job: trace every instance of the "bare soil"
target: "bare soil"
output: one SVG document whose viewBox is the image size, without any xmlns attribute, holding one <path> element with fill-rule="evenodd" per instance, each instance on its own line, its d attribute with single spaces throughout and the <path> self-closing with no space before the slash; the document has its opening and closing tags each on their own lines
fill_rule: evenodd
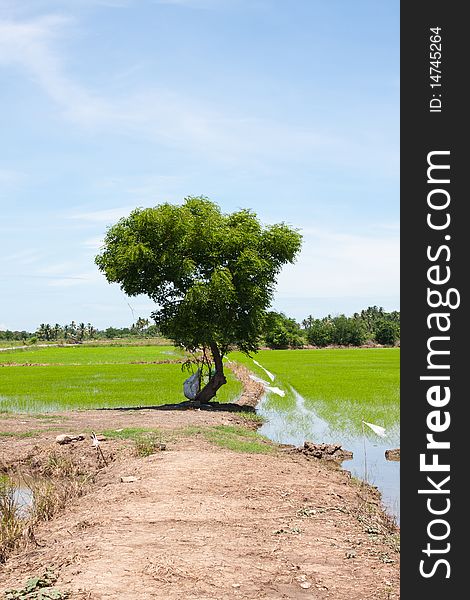
<svg viewBox="0 0 470 600">
<path fill-rule="evenodd" d="M 0 415 L 0 467 L 7 470 L 40 464 L 50 453 L 59 454 L 81 464 L 84 471 L 96 474 L 84 495 L 74 499 L 51 521 L 36 526 L 32 540 L 0 567 L 0 591 L 22 587 L 27 579 L 51 567 L 60 575 L 55 587 L 70 592 L 71 599 L 158 599 L 223 600 L 228 599 L 395 600 L 399 598 L 399 571 L 398 530 L 382 510 L 379 495 L 375 489 L 358 484 L 347 472 L 328 462 L 277 449 L 271 454 L 238 453 L 209 443 L 194 428 L 247 424 L 243 416 L 216 406 L 216 410 L 110 410 L 57 413 L 40 416 Z M 159 428 L 167 449 L 144 458 L 135 456 L 131 442 L 111 439 L 100 443 L 109 466 L 100 462 L 89 435 L 82 441 L 59 447 L 54 440 L 59 433 L 79 434 L 136 427 Z M 245 384 L 241 402 L 247 411 L 256 404 L 262 389 L 242 371 L 236 373 Z M 182 432 L 192 426 L 192 435 Z"/>
</svg>

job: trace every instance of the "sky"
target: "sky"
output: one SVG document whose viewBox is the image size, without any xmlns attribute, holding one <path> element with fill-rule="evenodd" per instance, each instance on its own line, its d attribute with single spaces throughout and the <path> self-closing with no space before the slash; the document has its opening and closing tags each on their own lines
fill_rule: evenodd
<svg viewBox="0 0 470 600">
<path fill-rule="evenodd" d="M 226 212 L 249 207 L 266 223 L 285 222 L 303 232 L 303 249 L 295 265 L 288 265 L 279 276 L 273 308 L 301 320 L 309 315 L 350 314 L 372 305 L 399 310 L 399 0 L 354 0 L 56 0 L 0 0 L 0 329 L 35 330 L 40 323 L 92 322 L 96 327 L 129 326 L 139 316 L 148 317 L 154 306 L 145 296 L 127 298 L 117 284 L 108 284 L 93 262 L 108 227 L 137 206 L 148 207 L 165 202 L 181 203 L 187 195 L 206 195 Z"/>
</svg>

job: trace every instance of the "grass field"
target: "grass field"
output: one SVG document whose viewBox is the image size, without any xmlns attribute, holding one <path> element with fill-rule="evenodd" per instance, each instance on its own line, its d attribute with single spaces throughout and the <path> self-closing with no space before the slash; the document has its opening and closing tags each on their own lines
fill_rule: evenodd
<svg viewBox="0 0 470 600">
<path fill-rule="evenodd" d="M 284 398 L 270 394 L 270 401 L 274 407 L 288 410 L 295 405 L 296 400 L 290 389 L 291 385 L 304 398 L 308 406 L 314 407 L 316 413 L 337 429 L 359 428 L 362 419 L 396 428 L 399 421 L 399 349 L 322 349 L 290 351 L 286 350 L 270 351 L 261 351 L 253 358 L 276 376 L 274 384 L 287 392 Z M 266 373 L 254 364 L 252 360 L 239 353 L 233 353 L 229 357 L 244 364 L 262 378 L 268 380 Z"/>
<path fill-rule="evenodd" d="M 179 358 L 183 355 L 174 347 L 94 347 L 78 346 L 76 347 L 35 349 L 24 351 L 16 351 L 0 355 L 0 363 L 39 364 L 45 366 L 0 366 L 0 411 L 13 412 L 40 412 L 107 407 L 150 406 L 184 401 L 182 385 L 188 374 L 181 371 L 181 364 L 129 364 L 135 361 L 155 361 Z M 217 400 L 221 402 L 235 401 L 241 392 L 241 383 L 229 372 L 227 385 L 218 392 Z"/>
<path fill-rule="evenodd" d="M 0 356 L 0 364 L 45 364 L 82 365 L 105 364 L 124 364 L 136 361 L 158 361 L 179 359 L 184 356 L 182 351 L 170 345 L 160 346 L 101 346 L 71 345 L 60 347 L 45 347 L 22 349 L 10 351 L 1 351 Z"/>
</svg>

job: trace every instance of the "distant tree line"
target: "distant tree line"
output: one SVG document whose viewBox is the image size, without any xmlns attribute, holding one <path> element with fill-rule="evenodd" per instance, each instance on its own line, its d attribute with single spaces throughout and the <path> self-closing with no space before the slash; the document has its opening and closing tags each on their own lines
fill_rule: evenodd
<svg viewBox="0 0 470 600">
<path fill-rule="evenodd" d="M 381 307 L 372 306 L 348 318 L 343 314 L 335 316 L 328 315 L 322 318 L 315 318 L 310 315 L 299 324 L 293 319 L 288 317 L 284 314 L 272 311 L 268 314 L 265 322 L 264 339 L 265 345 L 273 349 L 292 348 L 298 348 L 308 345 L 317 347 L 336 346 L 360 346 L 367 343 L 394 346 L 400 338 L 400 315 L 399 311 L 387 312 Z"/>
<path fill-rule="evenodd" d="M 9 330 L 0 330 L 0 341 L 25 341 L 31 338 L 33 335 L 32 333 L 27 331 Z"/>
<path fill-rule="evenodd" d="M 310 315 L 300 323 L 280 312 L 271 311 L 266 314 L 261 344 L 273 349 L 301 348 L 307 345 L 318 347 L 335 346 L 360 346 L 367 343 L 394 346 L 400 340 L 400 315 L 399 311 L 387 312 L 381 307 L 373 306 L 349 317 L 341 315 L 316 318 Z M 118 328 L 113 326 L 100 331 L 90 323 L 78 323 L 74 321 L 65 325 L 42 323 L 34 333 L 23 331 L 0 331 L 0 340 L 23 341 L 29 343 L 44 341 L 82 342 L 88 340 L 97 340 L 136 337 L 160 337 L 159 328 L 148 319 L 140 317 L 130 327 Z"/>
<path fill-rule="evenodd" d="M 22 341 L 29 343 L 34 343 L 38 341 L 49 341 L 53 342 L 57 341 L 73 343 L 89 340 L 112 339 L 116 338 L 137 337 L 158 337 L 160 334 L 158 328 L 147 319 L 139 317 L 136 322 L 129 327 L 119 328 L 115 327 L 111 327 L 101 330 L 95 327 L 90 323 L 77 323 L 74 321 L 68 324 L 63 325 L 57 324 L 41 323 L 35 332 L 5 330 L 0 332 L 0 340 L 9 341 Z"/>
</svg>

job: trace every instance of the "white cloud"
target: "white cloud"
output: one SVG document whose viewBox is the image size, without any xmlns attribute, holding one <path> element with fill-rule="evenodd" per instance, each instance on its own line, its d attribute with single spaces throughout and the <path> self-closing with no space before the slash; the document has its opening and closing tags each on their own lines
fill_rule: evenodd
<svg viewBox="0 0 470 600">
<path fill-rule="evenodd" d="M 20 0 L 0 0 L 0 10 L 9 15 L 26 14 L 32 12 L 52 10 L 60 9 L 60 10 L 83 9 L 96 7 L 123 8 L 146 0 Z"/>
<path fill-rule="evenodd" d="M 98 272 L 86 272 L 83 273 L 67 276 L 53 278 L 48 282 L 48 286 L 53 287 L 68 287 L 82 285 L 89 285 L 93 283 L 101 282 L 103 278 Z"/>
<path fill-rule="evenodd" d="M 16 65 L 26 70 L 29 75 L 49 96 L 52 100 L 62 107 L 66 115 L 71 119 L 85 124 L 103 120 L 112 107 L 107 104 L 105 100 L 92 93 L 66 75 L 65 68 L 60 52 L 54 48 L 54 42 L 62 35 L 65 28 L 72 23 L 71 19 L 60 15 L 50 15 L 27 21 L 0 21 L 0 63 L 9 66 Z"/>
<path fill-rule="evenodd" d="M 184 175 L 165 175 L 145 174 L 139 173 L 131 175 L 108 177 L 102 178 L 95 181 L 94 186 L 98 193 L 112 193 L 116 196 L 118 195 L 122 198 L 132 198 L 134 207 L 139 205 L 146 206 L 153 206 L 158 203 L 163 199 L 174 200 L 176 190 L 179 190 L 187 184 L 187 177 Z"/>
<path fill-rule="evenodd" d="M 61 275 L 73 269 L 74 265 L 72 262 L 60 262 L 62 263 L 51 264 L 43 267 L 37 270 L 38 275 L 50 276 Z"/>
<path fill-rule="evenodd" d="M 1 258 L 4 265 L 13 263 L 13 266 L 34 264 L 39 261 L 43 257 L 43 253 L 38 251 L 34 249 L 24 249 L 14 253 L 5 255 Z"/>
<path fill-rule="evenodd" d="M 299 298 L 324 297 L 372 297 L 397 296 L 399 289 L 399 236 L 390 234 L 380 237 L 372 235 L 348 235 L 332 231 L 324 231 L 313 228 L 305 228 L 303 249 L 297 263 L 286 267 L 278 277 L 277 297 L 282 299 L 295 296 Z"/>
<path fill-rule="evenodd" d="M 109 209 L 94 211 L 77 212 L 68 216 L 68 218 L 76 220 L 87 221 L 95 223 L 100 223 L 111 224 L 113 223 L 122 217 L 128 216 L 131 211 L 135 209 L 135 206 L 127 206 L 123 207 L 118 207 Z"/>
<path fill-rule="evenodd" d="M 258 169 L 272 161 L 291 161 L 363 168 L 397 173 L 397 159 L 387 150 L 381 151 L 377 141 L 368 139 L 366 133 L 360 140 L 357 135 L 354 139 L 321 123 L 305 128 L 291 126 L 284 122 L 229 112 L 217 105 L 198 103 L 194 97 L 161 88 L 143 89 L 137 92 L 108 95 L 89 89 L 68 74 L 63 50 L 57 47 L 57 42 L 73 25 L 75 21 L 60 15 L 50 15 L 27 21 L 0 21 L 0 64 L 20 66 L 61 109 L 63 117 L 78 126 L 98 132 L 108 132 L 159 143 L 193 155 L 204 156 L 214 161 L 232 166 L 249 165 Z"/>
<path fill-rule="evenodd" d="M 85 248 L 93 250 L 98 250 L 103 246 L 104 242 L 102 238 L 103 237 L 95 237 L 83 241 L 82 244 Z"/>
</svg>

